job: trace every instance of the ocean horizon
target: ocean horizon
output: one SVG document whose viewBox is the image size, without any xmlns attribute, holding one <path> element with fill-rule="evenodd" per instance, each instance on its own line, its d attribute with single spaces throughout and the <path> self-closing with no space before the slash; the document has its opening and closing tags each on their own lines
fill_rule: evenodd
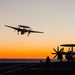
<svg viewBox="0 0 75 75">
<path fill-rule="evenodd" d="M 0 63 L 39 63 L 44 62 L 42 63 L 46 62 L 46 59 L 0 59 Z M 59 60 L 55 59 L 51 59 L 51 62 L 61 62 Z M 63 61 L 66 61 L 66 59 L 63 59 Z"/>
</svg>

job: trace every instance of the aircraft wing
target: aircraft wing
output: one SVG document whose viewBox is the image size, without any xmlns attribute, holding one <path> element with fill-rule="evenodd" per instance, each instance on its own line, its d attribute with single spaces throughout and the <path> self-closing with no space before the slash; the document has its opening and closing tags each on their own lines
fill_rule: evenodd
<svg viewBox="0 0 75 75">
<path fill-rule="evenodd" d="M 35 33 L 43 33 L 45 32 L 35 31 L 30 30 L 30 32 Z"/>
<path fill-rule="evenodd" d="M 17 30 L 21 30 L 18 28 L 6 25 L 4 26 Z"/>
</svg>

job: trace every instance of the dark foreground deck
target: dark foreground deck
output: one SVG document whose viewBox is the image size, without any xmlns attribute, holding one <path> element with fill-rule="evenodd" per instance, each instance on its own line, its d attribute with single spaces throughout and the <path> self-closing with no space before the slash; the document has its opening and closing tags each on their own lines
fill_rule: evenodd
<svg viewBox="0 0 75 75">
<path fill-rule="evenodd" d="M 66 74 L 70 74 L 69 75 L 75 74 L 75 63 L 70 62 L 72 63 L 62 62 L 63 63 L 58 62 L 51 62 L 49 67 L 46 67 L 46 63 L 0 63 L 0 75 L 54 75 L 58 74 L 59 75 L 64 74 L 62 75 Z"/>
</svg>

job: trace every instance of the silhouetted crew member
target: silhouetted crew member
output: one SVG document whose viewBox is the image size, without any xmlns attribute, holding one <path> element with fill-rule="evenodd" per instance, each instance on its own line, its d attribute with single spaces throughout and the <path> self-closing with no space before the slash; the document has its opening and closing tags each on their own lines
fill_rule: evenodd
<svg viewBox="0 0 75 75">
<path fill-rule="evenodd" d="M 47 56 L 46 61 L 46 67 L 49 68 L 50 66 L 50 60 L 49 56 Z"/>
<path fill-rule="evenodd" d="M 58 61 L 59 59 L 61 63 L 62 61 L 62 57 L 63 59 L 62 55 L 63 54 L 59 52 L 57 53 L 58 55 Z"/>
</svg>

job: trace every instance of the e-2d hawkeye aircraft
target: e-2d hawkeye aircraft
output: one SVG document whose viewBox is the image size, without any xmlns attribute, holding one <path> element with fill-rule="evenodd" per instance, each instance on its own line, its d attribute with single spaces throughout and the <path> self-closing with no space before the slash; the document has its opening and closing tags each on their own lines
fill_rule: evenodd
<svg viewBox="0 0 75 75">
<path fill-rule="evenodd" d="M 23 34 L 28 33 L 27 37 L 28 36 L 29 36 L 30 33 L 43 33 L 45 32 L 36 31 L 30 30 L 32 29 L 28 26 L 20 25 L 17 26 L 19 27 L 14 27 L 6 25 L 3 25 L 10 28 L 11 28 L 15 30 L 17 30 L 18 34 L 19 34 L 20 31 L 22 36 Z"/>
<path fill-rule="evenodd" d="M 53 50 L 56 52 L 51 54 L 56 54 L 53 58 L 53 59 L 57 57 L 58 60 L 62 61 L 63 57 L 64 54 L 65 56 L 65 58 L 69 61 L 74 61 L 75 59 L 74 54 L 75 56 L 75 52 L 73 51 L 73 47 L 75 47 L 75 44 L 63 44 L 59 46 L 68 47 L 69 47 L 68 51 L 66 52 L 64 52 L 64 48 L 61 48 L 59 51 L 59 47 L 58 45 L 57 50 L 53 48 Z"/>
</svg>

